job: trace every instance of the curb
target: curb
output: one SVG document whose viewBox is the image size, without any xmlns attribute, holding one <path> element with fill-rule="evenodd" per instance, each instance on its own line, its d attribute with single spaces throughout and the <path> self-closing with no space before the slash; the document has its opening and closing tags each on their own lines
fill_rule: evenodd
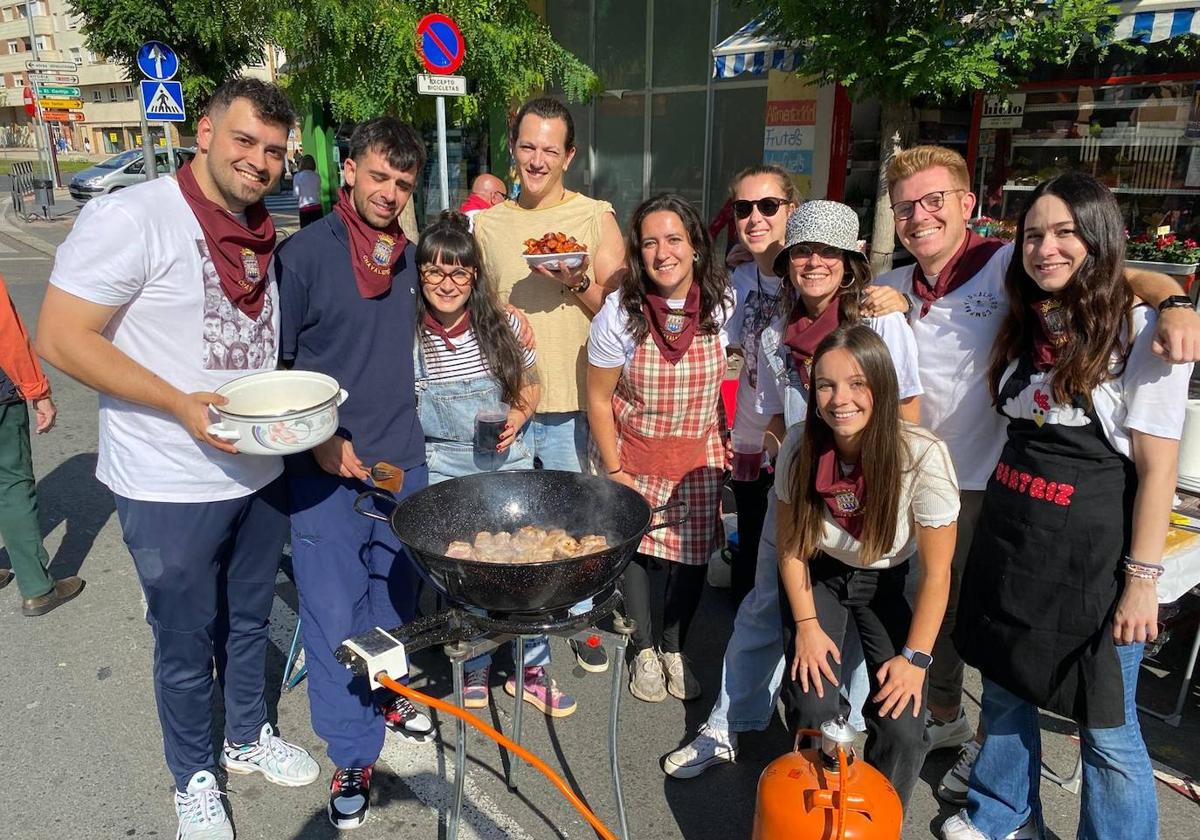
<svg viewBox="0 0 1200 840">
<path fill-rule="evenodd" d="M 0 198 L 0 232 L 13 239 L 42 254 L 52 257 L 56 255 L 57 247 L 40 238 L 27 233 L 19 227 L 19 221 L 12 203 L 11 197 Z"/>
</svg>

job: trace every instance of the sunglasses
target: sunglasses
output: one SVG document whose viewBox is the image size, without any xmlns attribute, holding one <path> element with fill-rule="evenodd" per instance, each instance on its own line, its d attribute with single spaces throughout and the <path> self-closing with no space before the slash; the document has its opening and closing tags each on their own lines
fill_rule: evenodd
<svg viewBox="0 0 1200 840">
<path fill-rule="evenodd" d="M 756 200 L 735 200 L 732 206 L 737 219 L 744 219 L 749 217 L 756 206 L 763 217 L 773 217 L 779 209 L 789 203 L 787 199 L 772 197 L 766 197 Z"/>
<path fill-rule="evenodd" d="M 805 261 L 814 255 L 823 260 L 828 261 L 841 258 L 843 253 L 842 249 L 835 246 L 820 244 L 798 244 L 791 247 L 789 251 L 789 257 L 795 261 Z"/>
</svg>

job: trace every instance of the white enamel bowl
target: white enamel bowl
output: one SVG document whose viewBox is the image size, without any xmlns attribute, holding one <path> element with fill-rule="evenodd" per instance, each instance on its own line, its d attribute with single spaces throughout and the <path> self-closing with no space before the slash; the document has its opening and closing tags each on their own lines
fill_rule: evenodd
<svg viewBox="0 0 1200 840">
<path fill-rule="evenodd" d="M 209 434 L 234 444 L 241 453 L 263 455 L 285 455 L 308 450 L 328 440 L 338 428 L 338 408 L 348 396 L 335 379 L 317 372 L 278 370 L 244 376 L 222 385 L 215 392 L 227 398 L 228 403 L 212 407 L 222 420 L 208 427 Z"/>
</svg>

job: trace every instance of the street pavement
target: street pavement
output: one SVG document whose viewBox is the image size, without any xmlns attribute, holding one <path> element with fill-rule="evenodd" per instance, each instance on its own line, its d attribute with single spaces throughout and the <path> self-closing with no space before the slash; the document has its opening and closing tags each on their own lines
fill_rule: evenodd
<svg viewBox="0 0 1200 840">
<path fill-rule="evenodd" d="M 21 617 L 15 584 L 0 595 L 0 634 L 4 652 L 0 683 L 0 836 L 34 840 L 172 836 L 175 821 L 151 686 L 152 641 L 136 576 L 121 537 L 110 494 L 95 479 L 97 398 L 91 391 L 51 370 L 59 417 L 55 430 L 33 441 L 43 529 L 56 576 L 80 573 L 88 583 L 80 598 L 39 619 Z M 734 611 L 727 591 L 708 588 L 687 647 L 705 694 L 693 703 L 645 704 L 622 692 L 618 752 L 631 834 L 637 840 L 749 837 L 758 775 L 769 761 L 790 749 L 790 739 L 778 720 L 765 732 L 742 735 L 739 759 L 687 782 L 669 779 L 659 770 L 661 757 L 691 737 L 711 707 Z M 238 836 L 244 840 L 319 840 L 336 835 L 323 815 L 331 766 L 309 722 L 305 684 L 281 694 L 282 670 L 297 618 L 295 587 L 281 574 L 273 610 L 266 677 L 270 712 L 285 737 L 308 748 L 323 766 L 320 780 L 305 788 L 277 788 L 257 776 L 230 778 L 227 787 Z M 555 639 L 552 672 L 564 688 L 579 697 L 578 713 L 552 722 L 526 707 L 523 742 L 566 778 L 612 829 L 617 824 L 606 743 L 611 674 L 586 675 L 576 668 L 565 643 Z M 501 750 L 474 732 L 469 739 L 467 805 L 460 837 L 483 840 L 593 837 L 590 829 L 548 782 L 523 765 L 516 793 L 506 789 Z M 371 818 L 355 838 L 445 838 L 444 815 L 450 799 L 455 751 L 454 721 L 436 716 L 443 739 L 413 746 L 389 735 L 375 780 Z M 0 266 L 25 322 L 33 329 L 52 263 L 50 253 L 69 231 L 70 220 L 22 224 L 6 212 L 0 220 Z M 1181 730 L 1143 716 L 1144 731 L 1154 758 L 1190 776 L 1200 777 L 1200 704 L 1193 688 Z M 932 795 L 939 778 L 956 758 L 953 749 L 931 755 L 906 817 L 905 838 L 928 837 L 952 811 Z M 1163 708 L 1173 699 L 1188 641 L 1168 644 L 1161 662 L 1143 669 L 1142 699 Z M 1161 837 L 1173 840 L 1196 837 L 1197 805 L 1159 783 Z M 1047 782 L 1041 789 L 1051 839 L 1075 836 L 1079 798 Z M 439 650 L 426 650 L 413 656 L 413 686 L 437 697 L 450 694 L 449 670 Z M 1069 738 L 1070 726 L 1046 715 L 1043 719 L 1046 764 L 1068 774 L 1079 751 Z M 498 654 L 493 676 L 493 707 L 478 713 L 485 722 L 511 733 L 512 702 L 499 685 L 512 666 L 506 652 Z M 978 718 L 979 676 L 968 674 L 968 715 Z"/>
</svg>

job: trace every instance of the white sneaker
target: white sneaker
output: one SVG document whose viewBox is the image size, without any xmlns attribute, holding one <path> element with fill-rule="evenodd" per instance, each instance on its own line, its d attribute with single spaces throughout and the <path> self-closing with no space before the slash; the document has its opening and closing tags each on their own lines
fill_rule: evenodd
<svg viewBox="0 0 1200 840">
<path fill-rule="evenodd" d="M 929 743 L 929 751 L 952 747 L 957 748 L 967 741 L 973 738 L 974 732 L 962 709 L 952 722 L 945 722 L 937 721 L 931 713 L 926 712 L 926 731 Z"/>
<path fill-rule="evenodd" d="M 949 818 L 943 823 L 941 830 L 942 840 L 990 840 L 985 834 L 972 824 L 963 810 Z M 1020 828 L 1004 836 L 1003 840 L 1036 840 L 1037 834 L 1032 815 Z"/>
<path fill-rule="evenodd" d="M 631 694 L 635 697 L 646 702 L 661 702 L 666 699 L 667 695 L 662 664 L 654 648 L 647 648 L 638 652 L 632 664 L 629 689 Z"/>
<path fill-rule="evenodd" d="M 225 808 L 220 799 L 224 794 L 219 790 L 214 775 L 206 770 L 194 774 L 189 781 L 186 792 L 175 791 L 175 806 L 178 818 L 177 840 L 233 840 L 234 832 Z"/>
<path fill-rule="evenodd" d="M 263 723 L 258 742 L 242 745 L 232 745 L 227 740 L 219 758 L 221 766 L 231 773 L 238 774 L 261 773 L 270 781 L 278 785 L 290 787 L 308 785 L 319 777 L 319 765 L 303 748 L 289 743 L 277 736 L 269 723 Z"/>
<path fill-rule="evenodd" d="M 735 762 L 737 753 L 736 734 L 718 730 L 705 722 L 694 740 L 667 755 L 663 761 L 664 772 L 674 778 L 685 779 L 697 777 L 714 764 Z"/>
<path fill-rule="evenodd" d="M 666 680 L 666 689 L 672 696 L 685 701 L 698 698 L 701 693 L 701 688 L 682 653 L 660 651 L 658 654 Z"/>
<path fill-rule="evenodd" d="M 963 806 L 967 805 L 967 793 L 971 772 L 980 752 L 981 746 L 973 737 L 961 746 L 959 757 L 954 765 L 945 774 L 938 785 L 937 796 L 942 800 L 952 804 Z"/>
</svg>

